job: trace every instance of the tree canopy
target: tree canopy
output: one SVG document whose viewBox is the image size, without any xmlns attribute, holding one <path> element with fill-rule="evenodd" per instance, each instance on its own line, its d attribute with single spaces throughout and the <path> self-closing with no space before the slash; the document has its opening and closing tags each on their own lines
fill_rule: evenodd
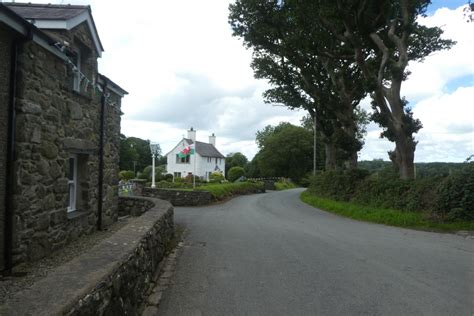
<svg viewBox="0 0 474 316">
<path fill-rule="evenodd" d="M 420 61 L 433 52 L 451 47 L 452 41 L 441 39 L 442 29 L 420 25 L 416 19 L 419 15 L 423 15 L 431 1 L 425 0 L 336 0 L 332 1 L 314 0 L 237 0 L 230 8 L 229 20 L 235 36 L 242 37 L 245 46 L 253 50 L 253 66 L 256 77 L 269 79 L 274 87 L 264 94 L 268 102 L 280 102 L 290 107 L 304 108 L 311 114 L 322 114 L 321 129 L 328 132 L 342 131 L 345 138 L 346 151 L 352 154 L 352 161 L 361 146 L 357 141 L 354 109 L 365 94 L 370 93 L 374 112 L 372 119 L 384 129 L 381 136 L 395 142 L 395 150 L 390 153 L 390 157 L 398 169 L 402 178 L 414 178 L 414 152 L 417 145 L 413 135 L 421 128 L 421 122 L 414 118 L 406 100 L 400 94 L 401 84 L 409 74 L 406 70 L 409 61 Z"/>
<path fill-rule="evenodd" d="M 121 133 L 120 138 L 120 162 L 119 164 L 120 170 L 132 170 L 133 172 L 135 166 L 135 171 L 142 171 L 146 167 L 150 165 L 152 161 L 152 158 L 150 148 L 150 141 L 134 137 L 127 137 Z"/>
<path fill-rule="evenodd" d="M 265 134 L 261 141 L 261 149 L 254 158 L 255 162 L 258 166 L 260 176 L 267 177 L 276 177 L 274 176 L 288 177 L 295 181 L 299 181 L 312 169 L 313 139 L 312 132 L 302 127 L 295 126 L 289 123 L 281 123 L 276 127 L 268 126 L 257 135 Z"/>
</svg>

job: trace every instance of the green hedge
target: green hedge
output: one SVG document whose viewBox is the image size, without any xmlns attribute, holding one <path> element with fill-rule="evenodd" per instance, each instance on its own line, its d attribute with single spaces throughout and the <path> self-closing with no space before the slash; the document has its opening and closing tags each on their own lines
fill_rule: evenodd
<svg viewBox="0 0 474 316">
<path fill-rule="evenodd" d="M 296 185 L 292 182 L 289 180 L 283 179 L 285 180 L 283 180 L 276 182 L 275 181 L 275 186 L 276 190 L 284 190 L 296 188 Z"/>
<path fill-rule="evenodd" d="M 214 184 L 203 185 L 195 189 L 197 190 L 206 191 L 210 192 L 215 200 L 220 200 L 236 195 L 240 195 L 254 193 L 264 192 L 264 184 L 261 182 L 240 182 L 236 183 L 232 183 Z"/>
<path fill-rule="evenodd" d="M 321 197 L 342 201 L 350 201 L 362 205 L 383 208 L 397 209 L 403 211 L 421 211 L 428 212 L 432 218 L 444 221 L 455 220 L 474 220 L 474 164 L 470 163 L 448 176 L 444 177 L 425 178 L 420 180 L 400 180 L 392 173 L 388 172 L 369 175 L 368 171 L 364 170 L 342 171 L 336 171 L 324 172 L 310 179 L 310 192 Z"/>
</svg>

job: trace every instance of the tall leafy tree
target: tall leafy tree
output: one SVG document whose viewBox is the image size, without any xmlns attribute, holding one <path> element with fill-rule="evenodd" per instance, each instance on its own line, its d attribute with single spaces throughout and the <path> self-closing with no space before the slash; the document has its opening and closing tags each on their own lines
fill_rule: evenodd
<svg viewBox="0 0 474 316">
<path fill-rule="evenodd" d="M 340 41 L 352 49 L 354 60 L 364 76 L 371 94 L 374 113 L 372 119 L 383 128 L 382 136 L 395 143 L 395 149 L 389 153 L 389 157 L 398 169 L 400 177 L 404 179 L 414 179 L 414 154 L 417 143 L 413 136 L 423 126 L 419 120 L 414 118 L 408 103 L 401 95 L 401 85 L 409 74 L 406 69 L 410 61 L 420 61 L 430 54 L 436 51 L 449 48 L 455 43 L 441 38 L 442 30 L 436 27 L 428 27 L 421 25 L 417 22 L 417 17 L 424 14 L 431 1 L 427 0 L 345 0 L 325 1 L 314 1 L 316 16 L 321 27 L 336 40 Z"/>
<path fill-rule="evenodd" d="M 152 158 L 150 148 L 150 141 L 134 137 L 127 137 L 121 134 L 120 151 L 120 161 L 119 165 L 121 170 L 131 170 L 142 171 L 146 167 L 151 164 Z"/>
<path fill-rule="evenodd" d="M 401 84 L 408 74 L 406 70 L 409 61 L 422 59 L 434 51 L 449 48 L 454 42 L 441 39 L 442 31 L 438 28 L 428 28 L 417 23 L 416 18 L 425 11 L 430 1 L 426 0 L 336 0 L 332 1 L 318 0 L 239 0 L 231 6 L 229 19 L 235 34 L 242 37 L 247 46 L 252 48 L 257 55 L 262 51 L 269 51 L 278 56 L 285 56 L 294 65 L 307 85 L 306 92 L 313 97 L 322 91 L 317 87 L 311 92 L 311 84 L 315 80 L 308 80 L 308 74 L 305 69 L 320 62 L 328 73 L 341 101 L 342 111 L 334 111 L 335 114 L 348 113 L 349 103 L 358 104 L 358 92 L 365 91 L 371 92 L 374 111 L 373 119 L 384 128 L 382 135 L 395 143 L 396 149 L 389 156 L 397 167 L 401 178 L 414 178 L 413 160 L 416 143 L 413 136 L 421 127 L 420 121 L 413 118 L 412 112 L 400 94 Z M 339 117 L 340 121 L 345 129 L 354 131 L 354 125 Z M 361 74 L 365 80 L 356 80 Z M 363 89 L 358 88 L 358 83 L 362 83 Z"/>
<path fill-rule="evenodd" d="M 268 177 L 280 176 L 284 177 L 288 177 L 296 181 L 301 180 L 312 168 L 312 156 L 313 140 L 312 133 L 305 128 L 296 126 L 287 123 L 285 124 L 280 124 L 279 128 L 275 129 L 263 139 L 261 150 L 256 156 L 258 166 L 261 176 Z"/>
<path fill-rule="evenodd" d="M 240 167 L 245 168 L 248 162 L 248 160 L 246 156 L 239 152 L 235 152 L 237 153 L 231 153 L 226 156 L 225 161 L 225 172 L 226 176 L 228 174 L 228 170 L 233 167 Z"/>
<path fill-rule="evenodd" d="M 343 151 L 346 155 L 347 167 L 355 168 L 357 160 L 357 153 L 363 145 L 356 137 L 357 131 L 354 109 L 366 93 L 362 82 L 360 72 L 346 61 L 332 59 L 325 55 L 319 55 L 320 49 L 305 32 L 304 26 L 294 14 L 292 8 L 282 1 L 269 1 L 241 0 L 230 6 L 230 22 L 234 31 L 234 35 L 242 37 L 246 46 L 254 50 L 252 66 L 256 77 L 268 79 L 273 87 L 264 93 L 265 100 L 270 103 L 280 103 L 292 108 L 302 108 L 308 111 L 313 118 L 316 116 L 328 153 L 326 166 L 330 168 L 335 166 L 335 156 L 336 150 L 334 140 L 336 133 L 345 140 L 338 145 L 344 145 Z M 336 49 L 343 53 L 345 49 L 335 44 L 330 44 Z"/>
</svg>

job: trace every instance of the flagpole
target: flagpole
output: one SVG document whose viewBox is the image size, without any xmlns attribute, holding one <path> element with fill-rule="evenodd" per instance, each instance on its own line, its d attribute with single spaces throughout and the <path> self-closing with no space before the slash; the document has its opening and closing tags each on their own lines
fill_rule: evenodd
<svg viewBox="0 0 474 316">
<path fill-rule="evenodd" d="M 194 154 L 193 152 L 194 158 L 194 164 L 193 179 L 193 190 L 195 187 L 196 167 L 196 144 L 194 141 Z"/>
</svg>

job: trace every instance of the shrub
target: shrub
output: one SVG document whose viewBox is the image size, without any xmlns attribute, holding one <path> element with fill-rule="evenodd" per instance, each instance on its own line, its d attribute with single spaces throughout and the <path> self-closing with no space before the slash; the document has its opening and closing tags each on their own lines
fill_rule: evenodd
<svg viewBox="0 0 474 316">
<path fill-rule="evenodd" d="M 276 190 L 285 190 L 289 189 L 296 188 L 296 185 L 288 179 L 284 179 L 277 182 L 275 182 L 275 186 Z"/>
<path fill-rule="evenodd" d="M 127 181 L 134 178 L 135 176 L 134 172 L 130 170 L 124 170 L 119 172 L 119 179 Z"/>
<path fill-rule="evenodd" d="M 310 178 L 310 192 L 318 196 L 340 201 L 351 201 L 361 205 L 380 208 L 388 208 L 403 211 L 422 211 L 430 213 L 433 219 L 454 221 L 455 220 L 474 220 L 474 164 L 466 164 L 463 168 L 446 177 L 434 177 L 417 180 L 402 180 L 389 168 L 368 176 L 368 172 L 357 170 L 344 172 L 340 171 L 332 171 L 324 172 Z"/>
<path fill-rule="evenodd" d="M 214 183 L 218 183 L 225 180 L 225 178 L 221 172 L 217 171 L 216 171 L 212 173 L 211 174 L 209 178 L 209 182 Z"/>
<path fill-rule="evenodd" d="M 211 193 L 214 199 L 219 200 L 235 195 L 255 193 L 264 192 L 264 184 L 261 182 L 239 182 L 235 183 L 211 184 L 204 185 L 197 188 L 195 190 L 207 191 Z"/>
<path fill-rule="evenodd" d="M 172 176 L 174 175 L 167 173 L 169 174 L 165 174 L 163 177 L 163 180 L 170 182 L 172 182 L 174 177 Z"/>
<path fill-rule="evenodd" d="M 229 169 L 227 176 L 227 177 L 230 182 L 234 182 L 235 181 L 241 177 L 245 175 L 245 173 L 244 168 L 237 166 Z"/>
<path fill-rule="evenodd" d="M 466 165 L 463 169 L 457 171 L 443 180 L 438 187 L 436 192 L 438 197 L 436 200 L 435 215 L 443 219 L 452 220 L 456 219 L 467 220 L 474 220 L 474 164 L 471 163 Z"/>
</svg>

